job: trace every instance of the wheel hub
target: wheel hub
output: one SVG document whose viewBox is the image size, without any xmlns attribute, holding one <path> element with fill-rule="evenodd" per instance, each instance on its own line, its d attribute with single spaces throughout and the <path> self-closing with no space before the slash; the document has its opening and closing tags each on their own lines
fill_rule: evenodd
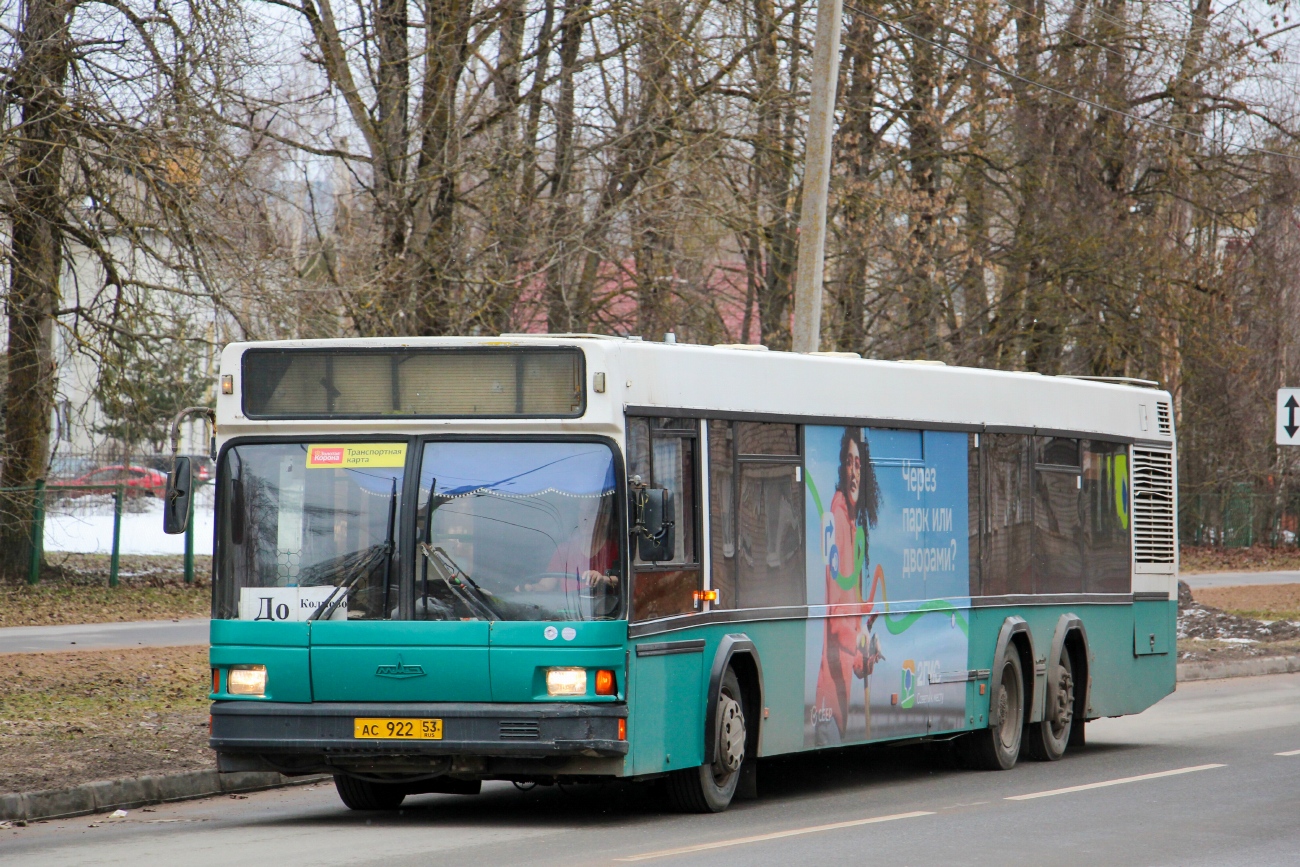
<svg viewBox="0 0 1300 867">
<path fill-rule="evenodd" d="M 1055 700 L 1050 710 L 1053 727 L 1058 736 L 1061 731 L 1068 729 L 1072 722 L 1073 706 L 1073 683 L 1071 674 L 1068 670 L 1062 669 L 1055 694 Z"/>
<path fill-rule="evenodd" d="M 1009 670 L 1004 672 L 1002 686 L 997 697 L 997 703 L 1000 714 L 999 737 L 1004 748 L 1009 749 L 1014 746 L 1020 724 L 1020 710 L 1018 703 L 1014 701 L 1011 692 L 1014 687 L 1014 673 Z"/>
<path fill-rule="evenodd" d="M 732 773 L 739 769 L 744 759 L 746 734 L 744 716 L 739 702 L 724 693 L 719 696 L 717 746 L 714 764 L 716 772 L 724 775 Z"/>
</svg>

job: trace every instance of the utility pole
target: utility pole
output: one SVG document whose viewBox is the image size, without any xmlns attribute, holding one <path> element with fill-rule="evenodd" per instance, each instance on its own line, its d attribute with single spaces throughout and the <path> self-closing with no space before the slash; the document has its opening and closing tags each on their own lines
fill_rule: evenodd
<svg viewBox="0 0 1300 867">
<path fill-rule="evenodd" d="M 819 349 L 827 204 L 842 19 L 842 0 L 819 0 L 811 86 L 809 122 L 807 133 L 794 304 L 793 349 L 797 352 L 813 352 Z"/>
</svg>

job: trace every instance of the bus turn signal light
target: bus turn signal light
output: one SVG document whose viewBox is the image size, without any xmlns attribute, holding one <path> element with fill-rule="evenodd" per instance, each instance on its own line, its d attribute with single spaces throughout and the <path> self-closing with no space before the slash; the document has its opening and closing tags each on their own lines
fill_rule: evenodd
<svg viewBox="0 0 1300 867">
<path fill-rule="evenodd" d="M 212 677 L 212 693 L 220 693 L 220 670 L 214 667 L 211 669 Z"/>
<path fill-rule="evenodd" d="M 626 736 L 627 722 L 625 718 L 620 718 L 618 721 L 618 739 L 621 741 L 626 741 Z"/>
<path fill-rule="evenodd" d="M 616 695 L 616 682 L 613 670 L 597 670 L 595 680 L 595 695 L 610 696 Z"/>
<path fill-rule="evenodd" d="M 717 590 L 709 589 L 711 590 L 699 590 L 693 591 L 694 608 L 700 608 L 702 602 L 718 602 L 719 595 Z"/>
</svg>

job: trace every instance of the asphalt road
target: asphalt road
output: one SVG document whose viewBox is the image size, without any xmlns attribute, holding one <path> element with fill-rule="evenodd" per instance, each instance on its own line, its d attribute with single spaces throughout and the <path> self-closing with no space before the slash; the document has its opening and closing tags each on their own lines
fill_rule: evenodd
<svg viewBox="0 0 1300 867">
<path fill-rule="evenodd" d="M 1188 583 L 1193 589 L 1226 586 L 1257 585 L 1268 585 L 1300 583 L 1300 571 L 1274 571 L 1272 572 L 1229 572 L 1180 574 L 1180 578 Z"/>
<path fill-rule="evenodd" d="M 667 812 L 653 787 L 585 786 L 517 791 L 508 784 L 489 784 L 478 797 L 435 795 L 412 797 L 399 815 L 347 812 L 328 784 L 131 811 L 124 820 L 87 817 L 0 831 L 0 863 L 30 865 L 383 865 L 589 865 L 924 865 L 1295 865 L 1300 853 L 1300 674 L 1182 684 L 1176 694 L 1140 716 L 1090 723 L 1087 748 L 1054 764 L 1023 763 L 1009 773 L 954 771 L 922 748 L 850 749 L 808 757 L 767 761 L 760 768 L 760 797 L 715 816 L 685 816 Z"/>
<path fill-rule="evenodd" d="M 209 619 L 172 620 L 76 625 L 17 627 L 0 628 L 0 654 L 105 649 L 146 646 L 174 646 L 207 644 L 209 640 Z"/>
</svg>

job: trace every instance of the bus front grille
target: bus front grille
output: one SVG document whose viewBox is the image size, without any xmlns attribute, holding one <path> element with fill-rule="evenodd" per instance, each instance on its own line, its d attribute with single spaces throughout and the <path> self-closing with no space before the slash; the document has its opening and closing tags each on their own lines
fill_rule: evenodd
<svg viewBox="0 0 1300 867">
<path fill-rule="evenodd" d="M 499 738 L 503 740 L 536 740 L 540 738 L 540 729 L 538 721 L 507 721 L 499 722 Z"/>
</svg>

